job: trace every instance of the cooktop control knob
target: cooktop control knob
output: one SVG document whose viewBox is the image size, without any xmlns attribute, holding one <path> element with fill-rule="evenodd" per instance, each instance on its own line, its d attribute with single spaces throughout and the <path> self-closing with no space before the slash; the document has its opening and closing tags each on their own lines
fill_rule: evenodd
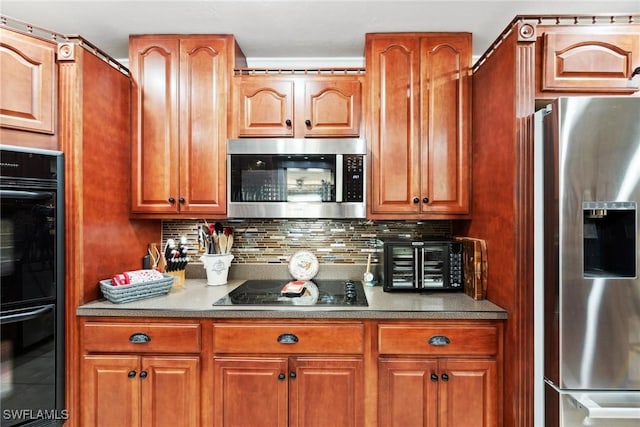
<svg viewBox="0 0 640 427">
<path fill-rule="evenodd" d="M 352 304 L 356 302 L 356 286 L 354 282 L 348 279 L 345 283 L 345 299 L 348 304 Z"/>
</svg>

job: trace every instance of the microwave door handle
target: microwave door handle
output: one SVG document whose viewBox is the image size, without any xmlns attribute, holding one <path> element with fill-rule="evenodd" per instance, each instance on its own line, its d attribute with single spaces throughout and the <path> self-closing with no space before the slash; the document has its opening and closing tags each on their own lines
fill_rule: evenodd
<svg viewBox="0 0 640 427">
<path fill-rule="evenodd" d="M 414 250 L 414 287 L 420 289 L 424 285 L 422 284 L 423 280 L 422 273 L 423 275 L 423 260 L 421 255 L 424 251 L 420 248 L 415 247 Z"/>
<path fill-rule="evenodd" d="M 336 171 L 335 200 L 339 203 L 343 201 L 343 174 L 344 176 L 343 167 L 343 154 L 337 154 L 335 159 L 336 163 Z"/>
</svg>

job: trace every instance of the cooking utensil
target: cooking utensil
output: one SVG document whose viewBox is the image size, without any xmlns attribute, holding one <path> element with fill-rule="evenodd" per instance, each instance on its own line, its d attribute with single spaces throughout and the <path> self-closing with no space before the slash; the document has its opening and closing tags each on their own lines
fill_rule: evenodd
<svg viewBox="0 0 640 427">
<path fill-rule="evenodd" d="M 221 254 L 225 254 L 227 249 L 227 237 L 225 234 L 221 234 L 217 236 L 218 238 L 218 252 Z"/>
<path fill-rule="evenodd" d="M 368 257 L 366 270 L 363 276 L 364 281 L 366 285 L 372 286 L 373 284 L 374 277 L 372 273 L 370 272 L 371 254 L 368 254 Z"/>
<path fill-rule="evenodd" d="M 225 253 L 230 253 L 233 245 L 234 240 L 233 229 L 232 227 L 225 227 L 223 232 L 224 234 L 227 238 L 227 243 L 225 251 Z"/>
</svg>

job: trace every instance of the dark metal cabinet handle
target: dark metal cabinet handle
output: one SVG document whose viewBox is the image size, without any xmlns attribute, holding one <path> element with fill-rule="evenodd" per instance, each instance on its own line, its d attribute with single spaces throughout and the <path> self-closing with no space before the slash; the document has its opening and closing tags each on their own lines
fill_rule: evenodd
<svg viewBox="0 0 640 427">
<path fill-rule="evenodd" d="M 445 346 L 450 344 L 450 340 L 447 336 L 441 335 L 434 335 L 428 340 L 428 344 L 430 345 L 437 346 Z"/>
<path fill-rule="evenodd" d="M 297 376 L 295 372 L 291 371 L 293 372 L 290 372 L 289 377 L 292 379 L 296 379 Z"/>
<path fill-rule="evenodd" d="M 141 371 L 139 376 L 140 376 L 141 379 L 143 379 L 147 377 L 148 376 L 148 372 L 146 371 Z"/>
<path fill-rule="evenodd" d="M 430 377 L 431 381 L 436 382 L 438 381 L 438 375 L 435 373 L 431 373 Z"/>
<path fill-rule="evenodd" d="M 305 119 L 305 125 L 310 128 L 311 126 L 311 120 L 307 119 L 306 121 Z"/>
<path fill-rule="evenodd" d="M 130 378 L 134 378 L 136 375 L 137 374 L 135 370 L 130 370 L 132 371 L 129 371 L 127 375 L 129 379 Z"/>
<path fill-rule="evenodd" d="M 284 333 L 277 337 L 277 339 L 278 343 L 285 344 L 295 344 L 299 341 L 298 337 L 294 334 L 290 333 Z"/>
<path fill-rule="evenodd" d="M 413 201 L 414 204 L 416 204 L 420 202 L 420 199 L 418 197 L 414 197 L 412 201 Z"/>
<path fill-rule="evenodd" d="M 278 376 L 278 380 L 285 380 L 286 378 L 286 377 L 285 373 L 280 373 Z"/>
<path fill-rule="evenodd" d="M 287 119 L 286 118 L 285 123 L 287 127 L 291 127 L 292 123 L 293 122 L 289 119 Z"/>
<path fill-rule="evenodd" d="M 168 198 L 168 202 L 172 204 L 174 204 L 176 200 L 174 200 L 176 199 L 172 196 Z"/>
<path fill-rule="evenodd" d="M 424 204 L 428 204 L 429 203 L 429 199 L 428 197 L 424 197 L 422 200 Z"/>
<path fill-rule="evenodd" d="M 178 201 L 182 204 L 185 203 L 185 198 L 183 197 L 179 197 Z"/>
<path fill-rule="evenodd" d="M 448 374 L 444 373 L 441 376 L 442 381 L 446 382 L 450 379 L 449 378 Z"/>
<path fill-rule="evenodd" d="M 148 343 L 151 341 L 151 337 L 148 335 L 144 333 L 135 333 L 130 336 L 129 340 L 131 343 L 138 344 L 143 344 Z"/>
</svg>

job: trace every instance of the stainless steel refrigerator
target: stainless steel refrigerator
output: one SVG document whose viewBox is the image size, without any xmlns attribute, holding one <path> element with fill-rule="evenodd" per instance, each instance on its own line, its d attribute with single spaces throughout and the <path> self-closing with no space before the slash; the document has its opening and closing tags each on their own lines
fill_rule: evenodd
<svg viewBox="0 0 640 427">
<path fill-rule="evenodd" d="M 536 284 L 538 331 L 537 351 L 544 355 L 537 389 L 543 397 L 544 415 L 537 419 L 547 427 L 602 426 L 640 426 L 640 230 L 638 216 L 640 201 L 640 97 L 569 97 L 556 100 L 540 113 L 541 123 L 536 129 L 539 152 L 536 179 L 536 237 L 537 251 Z"/>
</svg>

